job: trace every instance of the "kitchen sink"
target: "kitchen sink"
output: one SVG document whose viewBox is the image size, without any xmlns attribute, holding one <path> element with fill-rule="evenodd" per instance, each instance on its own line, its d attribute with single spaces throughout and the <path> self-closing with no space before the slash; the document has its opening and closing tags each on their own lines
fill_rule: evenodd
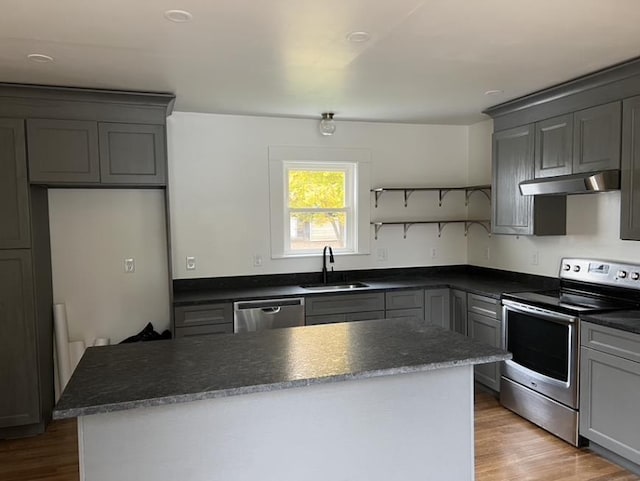
<svg viewBox="0 0 640 481">
<path fill-rule="evenodd" d="M 333 291 L 350 290 L 362 288 L 369 287 L 368 285 L 360 282 L 353 282 L 351 283 L 327 284 L 319 284 L 305 285 L 299 286 L 304 289 L 316 291 Z"/>
</svg>

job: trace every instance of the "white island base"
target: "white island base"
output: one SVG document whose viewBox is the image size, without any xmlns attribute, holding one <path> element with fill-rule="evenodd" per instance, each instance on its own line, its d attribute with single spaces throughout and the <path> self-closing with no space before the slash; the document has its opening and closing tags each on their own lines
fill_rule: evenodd
<svg viewBox="0 0 640 481">
<path fill-rule="evenodd" d="M 474 479 L 473 392 L 473 365 L 337 382 L 329 382 L 300 387 L 78 417 L 81 481 L 311 481 L 468 481 Z"/>
</svg>

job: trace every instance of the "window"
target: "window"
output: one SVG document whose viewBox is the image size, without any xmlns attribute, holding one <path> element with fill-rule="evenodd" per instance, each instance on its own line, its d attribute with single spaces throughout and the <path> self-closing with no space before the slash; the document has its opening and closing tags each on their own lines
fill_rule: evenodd
<svg viewBox="0 0 640 481">
<path fill-rule="evenodd" d="M 318 255 L 326 245 L 331 246 L 335 254 L 354 254 L 369 253 L 369 164 L 360 160 L 368 157 L 368 152 L 357 149 L 334 149 L 279 147 L 271 147 L 270 152 L 271 248 L 273 258 Z"/>
</svg>

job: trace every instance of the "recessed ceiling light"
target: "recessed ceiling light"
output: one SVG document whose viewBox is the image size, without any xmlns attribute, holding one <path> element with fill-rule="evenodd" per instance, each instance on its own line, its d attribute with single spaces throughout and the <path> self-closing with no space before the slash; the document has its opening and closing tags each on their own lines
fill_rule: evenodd
<svg viewBox="0 0 640 481">
<path fill-rule="evenodd" d="M 192 19 L 192 15 L 190 12 L 183 10 L 168 10 L 164 12 L 165 18 L 170 21 L 177 23 L 183 23 L 188 22 Z"/>
<path fill-rule="evenodd" d="M 494 95 L 498 95 L 503 93 L 504 91 L 499 89 L 496 89 L 492 90 L 488 90 L 484 92 L 484 94 L 489 96 Z"/>
<path fill-rule="evenodd" d="M 363 43 L 368 41 L 371 37 L 371 36 L 368 32 L 364 31 L 353 31 L 355 32 L 351 32 L 346 36 L 347 40 L 353 43 Z"/>
<path fill-rule="evenodd" d="M 54 58 L 48 55 L 36 53 L 32 53 L 32 54 L 27 55 L 27 58 L 32 61 L 38 63 L 50 63 L 54 61 Z"/>
</svg>

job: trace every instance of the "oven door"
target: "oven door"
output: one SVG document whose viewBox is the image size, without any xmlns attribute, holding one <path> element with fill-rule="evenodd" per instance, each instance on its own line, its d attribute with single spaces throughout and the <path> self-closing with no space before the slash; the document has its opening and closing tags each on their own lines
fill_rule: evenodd
<svg viewBox="0 0 640 481">
<path fill-rule="evenodd" d="M 505 362 L 503 368 L 503 376 L 572 408 L 578 409 L 578 331 L 579 323 L 577 317 L 555 312 L 516 302 L 505 300 L 503 304 L 503 339 L 505 348 L 513 354 L 513 359 Z"/>
</svg>

